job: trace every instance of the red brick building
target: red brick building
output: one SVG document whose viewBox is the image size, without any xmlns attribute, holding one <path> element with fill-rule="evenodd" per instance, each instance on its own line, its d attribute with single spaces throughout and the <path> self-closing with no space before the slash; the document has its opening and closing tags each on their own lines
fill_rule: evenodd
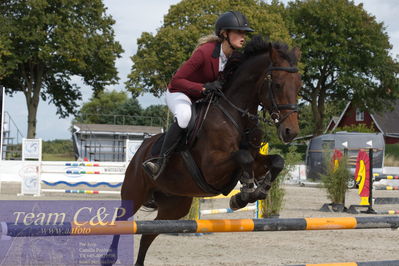
<svg viewBox="0 0 399 266">
<path fill-rule="evenodd" d="M 393 111 L 388 111 L 384 113 L 370 113 L 366 111 L 361 111 L 358 107 L 353 106 L 351 102 L 348 103 L 339 117 L 333 117 L 328 125 L 326 129 L 326 133 L 334 131 L 335 129 L 339 127 L 355 125 L 364 124 L 370 128 L 374 128 L 375 132 L 380 132 L 384 135 L 385 143 L 390 144 L 399 143 L 399 99 L 395 105 Z"/>
</svg>

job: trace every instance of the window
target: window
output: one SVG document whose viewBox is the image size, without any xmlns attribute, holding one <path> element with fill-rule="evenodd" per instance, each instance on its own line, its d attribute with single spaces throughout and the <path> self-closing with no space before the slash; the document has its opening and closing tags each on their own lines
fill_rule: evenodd
<svg viewBox="0 0 399 266">
<path fill-rule="evenodd" d="M 323 140 L 322 143 L 322 149 L 325 150 L 333 150 L 335 146 L 335 140 Z"/>
<path fill-rule="evenodd" d="M 364 121 L 364 112 L 362 111 L 358 108 L 356 110 L 356 121 Z"/>
</svg>

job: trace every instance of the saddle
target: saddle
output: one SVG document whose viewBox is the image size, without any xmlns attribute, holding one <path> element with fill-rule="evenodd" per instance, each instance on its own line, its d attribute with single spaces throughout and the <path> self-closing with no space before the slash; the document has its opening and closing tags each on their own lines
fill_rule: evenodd
<svg viewBox="0 0 399 266">
<path fill-rule="evenodd" d="M 180 152 L 188 149 L 192 147 L 195 143 L 202 127 L 206 110 L 207 104 L 208 103 L 201 101 L 192 104 L 191 109 L 192 114 L 187 129 L 183 132 L 184 135 L 176 148 L 176 152 Z M 160 155 L 161 148 L 164 141 L 165 136 L 166 132 L 162 134 L 154 144 L 151 151 L 151 156 L 156 157 Z"/>
<path fill-rule="evenodd" d="M 237 183 L 242 170 L 237 170 L 233 175 L 232 181 L 224 188 L 220 190 L 215 188 L 206 182 L 206 181 L 201 170 L 198 166 L 191 154 L 190 150 L 196 142 L 201 131 L 202 127 L 205 117 L 206 112 L 209 102 L 203 101 L 199 101 L 192 104 L 191 109 L 192 113 L 190 121 L 184 135 L 175 150 L 175 153 L 179 153 L 182 157 L 188 170 L 191 174 L 194 180 L 199 187 L 204 191 L 211 194 L 218 195 L 220 194 L 227 195 L 233 190 Z M 151 154 L 154 158 L 160 156 L 161 149 L 166 133 L 162 133 L 162 134 L 157 140 L 152 147 Z"/>
</svg>

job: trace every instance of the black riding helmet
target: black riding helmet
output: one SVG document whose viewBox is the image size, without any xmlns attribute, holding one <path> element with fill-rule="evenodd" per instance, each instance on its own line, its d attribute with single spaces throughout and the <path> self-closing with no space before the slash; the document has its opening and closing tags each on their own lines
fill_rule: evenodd
<svg viewBox="0 0 399 266">
<path fill-rule="evenodd" d="M 253 32 L 254 30 L 253 29 L 249 27 L 249 24 L 246 17 L 240 12 L 236 11 L 231 11 L 221 14 L 216 22 L 215 27 L 215 33 L 217 36 L 221 36 L 220 35 L 221 30 L 241 30 L 249 32 Z"/>
</svg>

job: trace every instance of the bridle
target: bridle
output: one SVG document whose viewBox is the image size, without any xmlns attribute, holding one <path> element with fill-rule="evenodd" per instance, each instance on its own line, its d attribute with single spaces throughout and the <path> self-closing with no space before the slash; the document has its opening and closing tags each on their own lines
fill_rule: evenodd
<svg viewBox="0 0 399 266">
<path fill-rule="evenodd" d="M 262 95 L 259 93 L 264 89 L 271 94 L 270 101 L 271 99 L 271 107 L 267 109 L 264 105 L 260 104 L 263 110 L 263 117 L 261 117 L 256 114 L 252 114 L 247 110 L 245 110 L 237 106 L 228 99 L 222 91 L 218 89 L 211 94 L 208 100 L 208 105 L 206 113 L 203 120 L 206 118 L 210 105 L 214 102 L 216 106 L 220 109 L 236 128 L 240 134 L 244 136 L 248 136 L 252 130 L 256 128 L 260 121 L 278 126 L 286 119 L 292 114 L 298 112 L 298 104 L 277 104 L 275 95 L 274 91 L 275 87 L 275 83 L 273 83 L 272 75 L 272 71 L 285 71 L 291 73 L 297 73 L 298 69 L 295 67 L 279 67 L 271 65 L 267 69 L 262 84 L 258 88 L 258 95 Z M 255 126 L 251 129 L 243 131 L 233 117 L 220 103 L 217 99 L 216 95 L 223 99 L 226 102 L 234 109 L 240 113 L 242 117 L 246 117 L 251 120 L 255 122 Z M 292 110 L 286 114 L 282 118 L 280 111 L 283 110 Z M 268 110 L 272 121 L 266 118 L 265 113 L 265 109 Z M 250 143 L 249 144 L 254 147 L 257 148 L 261 147 L 254 144 Z M 267 87 L 265 89 L 265 83 Z"/>
<path fill-rule="evenodd" d="M 293 67 L 279 67 L 271 65 L 271 66 L 267 68 L 264 79 L 264 81 L 258 90 L 259 95 L 261 95 L 260 90 L 266 89 L 267 92 L 270 93 L 271 106 L 268 111 L 269 111 L 270 116 L 273 121 L 275 125 L 279 125 L 292 114 L 298 112 L 298 104 L 277 104 L 275 93 L 276 85 L 273 81 L 272 76 L 272 71 L 283 71 L 291 73 L 297 73 L 299 68 Z M 280 111 L 283 110 L 292 110 L 287 113 L 282 117 Z M 263 110 L 265 110 L 265 106 L 261 103 Z M 267 87 L 265 89 L 265 83 Z"/>
<path fill-rule="evenodd" d="M 272 71 L 285 71 L 291 73 L 297 73 L 299 68 L 293 67 L 279 67 L 271 65 L 266 69 L 264 80 L 258 88 L 258 95 L 261 95 L 261 90 L 266 89 L 267 92 L 271 94 L 271 108 L 266 108 L 261 102 L 260 105 L 263 111 L 263 117 L 258 117 L 260 116 L 252 114 L 247 110 L 245 110 L 237 106 L 230 101 L 224 94 L 221 90 L 217 90 L 216 92 L 212 93 L 211 98 L 209 105 L 213 100 L 213 94 L 217 95 L 224 99 L 228 104 L 240 113 L 242 117 L 247 117 L 251 120 L 255 120 L 257 125 L 261 121 L 270 124 L 274 124 L 278 126 L 286 119 L 292 114 L 298 112 L 298 104 L 277 104 L 275 95 L 274 91 L 275 87 L 275 83 L 273 83 L 272 75 Z M 238 123 L 236 122 L 227 110 L 221 106 L 219 102 L 216 102 L 216 106 L 226 115 L 237 129 L 239 129 Z M 272 121 L 268 120 L 265 116 L 265 109 L 268 109 Z M 280 110 L 292 110 L 281 118 Z M 267 87 L 265 89 L 265 83 Z"/>
</svg>

